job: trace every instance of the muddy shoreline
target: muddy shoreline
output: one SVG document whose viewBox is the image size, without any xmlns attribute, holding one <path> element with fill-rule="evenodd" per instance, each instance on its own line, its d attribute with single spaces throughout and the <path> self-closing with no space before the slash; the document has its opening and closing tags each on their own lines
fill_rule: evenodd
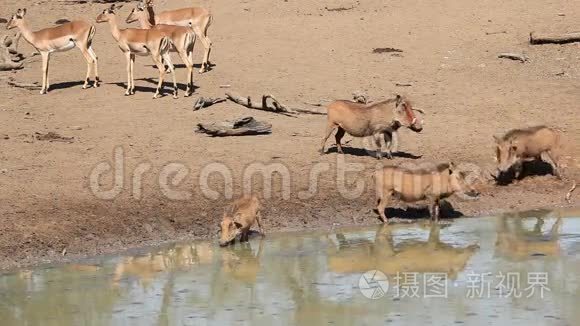
<svg viewBox="0 0 580 326">
<path fill-rule="evenodd" d="M 221 216 L 222 202 L 206 202 L 194 206 L 189 203 L 187 209 L 180 203 L 164 203 L 160 201 L 143 207 L 112 208 L 116 204 L 109 202 L 103 202 L 71 210 L 51 210 L 47 212 L 35 212 L 32 216 L 59 216 L 59 221 L 52 219 L 48 228 L 37 225 L 19 225 L 24 229 L 35 230 L 24 235 L 13 231 L 0 233 L 0 272 L 4 273 L 37 266 L 66 263 L 103 256 L 117 255 L 125 252 L 166 245 L 173 243 L 216 238 L 217 224 Z M 339 198 L 318 198 L 306 204 L 273 199 L 265 208 L 263 217 L 264 228 L 267 233 L 294 232 L 305 230 L 330 230 L 337 227 L 379 225 L 379 221 L 371 203 L 372 199 L 368 197 L 347 203 Z M 509 188 L 502 187 L 492 196 L 484 193 L 479 201 L 464 201 L 452 197 L 443 210 L 444 218 L 449 222 L 458 217 L 477 218 L 481 216 L 492 216 L 508 212 L 541 209 L 548 210 L 577 207 L 574 202 L 569 204 L 564 199 L 566 182 L 544 190 L 543 194 L 533 193 L 518 196 L 516 201 L 503 195 L 512 195 L 521 190 L 522 185 L 513 185 Z M 424 208 L 395 203 L 388 211 L 392 217 L 399 217 L 406 222 L 424 221 L 428 213 Z M 539 180 L 527 180 L 527 185 Z M 110 215 L 96 215 L 108 211 Z M 547 176 L 535 179 L 551 178 Z M 38 222 L 36 218 L 29 219 Z M 205 214 L 198 213 L 205 210 Z"/>
</svg>

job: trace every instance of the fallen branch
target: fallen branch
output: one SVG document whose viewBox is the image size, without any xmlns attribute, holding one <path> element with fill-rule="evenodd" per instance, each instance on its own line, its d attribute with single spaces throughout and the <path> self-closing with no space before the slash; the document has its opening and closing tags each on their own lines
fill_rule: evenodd
<svg viewBox="0 0 580 326">
<path fill-rule="evenodd" d="M 503 30 L 505 31 L 486 32 L 485 34 L 488 35 L 503 34 L 507 34 L 507 31 Z"/>
<path fill-rule="evenodd" d="M 512 60 L 521 61 L 519 62 L 525 63 L 528 59 L 528 58 L 525 54 L 511 53 L 500 53 L 498 56 L 498 58 L 504 58 Z"/>
<path fill-rule="evenodd" d="M 196 132 L 208 134 L 215 137 L 236 136 L 268 134 L 272 133 L 271 124 L 257 121 L 252 117 L 245 117 L 231 122 L 227 122 L 204 124 L 198 123 Z"/>
<path fill-rule="evenodd" d="M 572 187 L 570 189 L 567 193 L 565 197 L 567 203 L 571 203 L 571 196 L 572 192 L 576 189 L 577 183 L 576 185 L 576 181 L 573 181 Z"/>
<path fill-rule="evenodd" d="M 355 8 L 356 7 L 352 6 L 350 7 L 343 7 L 331 8 L 325 7 L 325 11 L 326 10 L 330 12 L 337 12 L 351 10 Z"/>
<path fill-rule="evenodd" d="M 403 50 L 395 48 L 390 47 L 386 47 L 384 48 L 374 48 L 372 52 L 373 53 L 379 54 L 384 53 L 402 53 L 403 51 Z"/>
<path fill-rule="evenodd" d="M 74 142 L 74 137 L 66 137 L 54 132 L 43 133 L 35 132 L 34 137 L 37 140 L 42 141 L 57 142 L 61 142 L 70 143 Z"/>
<path fill-rule="evenodd" d="M 194 104 L 193 109 L 195 111 L 205 107 L 208 107 L 214 104 L 219 103 L 226 101 L 226 99 L 224 98 L 209 98 L 199 97 Z"/>
<path fill-rule="evenodd" d="M 561 34 L 542 34 L 531 32 L 530 35 L 530 43 L 535 45 L 538 44 L 561 44 L 575 42 L 580 42 L 580 32 L 567 33 Z"/>
<path fill-rule="evenodd" d="M 293 116 L 294 112 L 293 112 L 288 109 L 278 101 L 271 95 L 263 95 L 260 103 L 253 103 L 251 97 L 244 97 L 234 93 L 226 92 L 225 94 L 228 99 L 236 103 L 251 109 L 261 110 L 280 114 L 288 116 Z M 271 104 L 269 106 L 268 102 L 269 98 L 271 100 Z"/>
<path fill-rule="evenodd" d="M 12 79 L 11 79 L 7 81 L 7 84 L 14 87 L 22 88 L 30 90 L 38 90 L 42 87 L 37 83 L 21 83 L 16 81 Z"/>
</svg>

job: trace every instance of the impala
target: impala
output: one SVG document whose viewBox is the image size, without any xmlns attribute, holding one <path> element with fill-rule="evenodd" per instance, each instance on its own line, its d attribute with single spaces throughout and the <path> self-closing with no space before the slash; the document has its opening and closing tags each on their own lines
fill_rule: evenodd
<svg viewBox="0 0 580 326">
<path fill-rule="evenodd" d="M 207 71 L 210 66 L 209 57 L 211 49 L 212 43 L 207 34 L 208 29 L 213 20 L 213 17 L 207 9 L 198 7 L 183 8 L 181 9 L 166 11 L 156 14 L 153 9 L 153 0 L 142 0 L 144 6 L 147 10 L 149 14 L 150 25 L 162 24 L 183 26 L 192 28 L 194 32 L 201 41 L 204 47 L 204 56 L 199 73 Z"/>
<path fill-rule="evenodd" d="M 98 75 L 97 56 L 92 48 L 92 43 L 95 32 L 95 27 L 84 21 L 74 21 L 53 27 L 44 29 L 34 32 L 30 29 L 24 18 L 26 14 L 26 9 L 18 9 L 6 26 L 8 30 L 17 27 L 26 41 L 32 45 L 42 55 L 42 67 L 43 71 L 42 86 L 40 94 L 46 94 L 49 88 L 49 79 L 48 72 L 50 56 L 51 52 L 60 52 L 67 51 L 75 47 L 80 49 L 87 62 L 87 74 L 82 88 L 85 89 L 89 87 L 90 75 L 93 65 L 94 67 L 95 81 L 93 86 L 98 87 L 100 81 Z"/>
<path fill-rule="evenodd" d="M 126 96 L 134 94 L 134 64 L 136 55 L 144 56 L 150 55 L 155 63 L 159 71 L 159 79 L 155 94 L 153 98 L 155 99 L 159 97 L 163 85 L 163 81 L 166 73 L 164 62 L 169 66 L 169 70 L 172 74 L 174 87 L 173 96 L 176 99 L 178 90 L 176 83 L 173 65 L 168 52 L 171 45 L 169 38 L 165 36 L 162 32 L 157 30 L 135 29 L 130 28 L 121 30 L 118 26 L 116 14 L 116 10 L 123 6 L 113 4 L 96 17 L 97 23 L 108 22 L 110 26 L 113 37 L 117 42 L 121 50 L 126 55 L 127 65 L 128 82 L 127 85 Z"/>
<path fill-rule="evenodd" d="M 130 13 L 126 20 L 127 23 L 138 21 L 143 29 L 154 29 L 160 31 L 171 40 L 172 46 L 171 50 L 177 52 L 187 69 L 187 87 L 185 97 L 190 96 L 193 91 L 193 50 L 195 43 L 196 37 L 190 28 L 181 26 L 161 24 L 155 25 L 151 24 L 149 14 L 143 2 L 139 2 L 137 6 Z"/>
</svg>

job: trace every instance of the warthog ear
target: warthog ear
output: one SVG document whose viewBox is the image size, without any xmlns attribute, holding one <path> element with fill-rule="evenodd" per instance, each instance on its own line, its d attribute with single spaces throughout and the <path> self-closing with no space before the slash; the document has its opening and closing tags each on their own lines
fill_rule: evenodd
<svg viewBox="0 0 580 326">
<path fill-rule="evenodd" d="M 242 224 L 236 221 L 234 223 L 235 225 L 238 229 L 242 227 Z"/>
<path fill-rule="evenodd" d="M 496 143 L 500 143 L 502 139 L 500 136 L 494 135 L 493 136 L 493 137 Z"/>
</svg>

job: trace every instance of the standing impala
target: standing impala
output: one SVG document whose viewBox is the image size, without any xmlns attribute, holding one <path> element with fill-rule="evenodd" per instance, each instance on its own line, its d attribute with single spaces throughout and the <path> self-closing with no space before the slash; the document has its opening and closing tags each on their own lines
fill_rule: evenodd
<svg viewBox="0 0 580 326">
<path fill-rule="evenodd" d="M 112 4 L 109 8 L 104 10 L 95 20 L 99 23 L 108 22 L 110 26 L 113 37 L 117 42 L 121 50 L 125 54 L 127 61 L 127 67 L 128 81 L 127 85 L 126 96 L 134 94 L 134 64 L 136 55 L 144 56 L 150 55 L 155 63 L 159 71 L 159 79 L 155 94 L 153 98 L 155 99 L 159 97 L 163 84 L 163 82 L 166 71 L 164 63 L 168 65 L 173 77 L 173 87 L 174 85 L 173 97 L 177 98 L 178 90 L 175 77 L 174 68 L 168 53 L 171 45 L 169 38 L 163 33 L 157 30 L 133 29 L 132 28 L 120 30 L 118 25 L 115 11 L 123 6 Z"/>
<path fill-rule="evenodd" d="M 155 25 L 151 24 L 149 14 L 144 3 L 140 1 L 137 6 L 130 13 L 126 20 L 127 23 L 138 21 L 143 29 L 154 29 L 160 31 L 171 40 L 172 46 L 171 50 L 177 52 L 187 69 L 187 87 L 185 97 L 190 96 L 193 92 L 193 50 L 195 43 L 196 37 L 190 28 L 181 26 L 161 24 Z"/>
<path fill-rule="evenodd" d="M 18 9 L 7 25 L 7 29 L 18 27 L 22 35 L 42 56 L 42 67 L 43 71 L 42 86 L 40 94 L 46 94 L 49 88 L 49 78 L 48 73 L 50 54 L 53 52 L 61 52 L 70 50 L 76 46 L 80 49 L 87 62 L 87 73 L 83 87 L 84 90 L 89 87 L 91 69 L 94 65 L 95 79 L 94 86 L 98 88 L 100 80 L 98 76 L 97 57 L 92 47 L 92 42 L 95 32 L 95 27 L 84 21 L 73 21 L 57 26 L 40 30 L 35 32 L 31 31 L 27 23 L 24 18 L 26 14 L 26 9 Z"/>
<path fill-rule="evenodd" d="M 194 32 L 201 41 L 204 47 L 204 56 L 199 73 L 207 71 L 210 66 L 209 57 L 211 49 L 212 43 L 207 34 L 208 29 L 213 20 L 213 17 L 207 9 L 198 7 L 183 8 L 181 9 L 166 11 L 156 14 L 153 9 L 153 0 L 142 0 L 149 14 L 150 23 L 153 25 L 160 24 L 184 26 L 192 28 Z"/>
</svg>

